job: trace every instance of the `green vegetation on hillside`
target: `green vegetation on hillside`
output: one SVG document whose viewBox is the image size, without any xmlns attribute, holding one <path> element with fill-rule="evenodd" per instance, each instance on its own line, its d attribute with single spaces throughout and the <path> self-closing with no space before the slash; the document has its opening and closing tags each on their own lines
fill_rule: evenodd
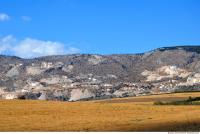
<svg viewBox="0 0 200 134">
<path fill-rule="evenodd" d="M 154 105 L 200 105 L 200 97 L 196 97 L 192 98 L 191 95 L 188 99 L 184 100 L 174 101 L 168 102 L 158 101 L 154 102 Z"/>
<path fill-rule="evenodd" d="M 186 85 L 188 86 L 184 85 L 182 86 L 178 86 L 176 87 L 174 92 L 176 93 L 187 92 L 200 92 L 199 88 L 200 90 L 200 85 Z"/>
<path fill-rule="evenodd" d="M 168 47 L 164 47 L 157 49 L 160 51 L 173 50 L 177 50 L 178 49 L 187 51 L 191 52 L 195 52 L 199 54 L 200 52 L 200 46 L 192 46 L 189 45 L 185 46 L 178 46 Z"/>
</svg>

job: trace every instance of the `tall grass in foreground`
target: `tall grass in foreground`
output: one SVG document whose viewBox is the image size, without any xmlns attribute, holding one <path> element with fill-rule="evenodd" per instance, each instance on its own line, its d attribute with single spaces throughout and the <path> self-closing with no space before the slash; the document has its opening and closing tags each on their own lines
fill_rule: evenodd
<svg viewBox="0 0 200 134">
<path fill-rule="evenodd" d="M 0 131 L 10 131 L 14 132 L 19 131 L 19 132 L 24 131 L 43 131 L 47 132 L 52 131 L 57 131 L 61 132 L 65 131 L 69 132 L 74 131 L 78 132 L 81 131 L 93 131 L 97 132 L 101 131 L 105 132 L 109 131 L 124 131 L 122 132 L 131 131 L 140 131 L 144 132 L 149 131 L 172 131 L 172 132 L 176 131 L 180 132 L 185 131 L 200 131 L 200 107 L 196 105 L 181 105 L 177 106 L 169 105 L 151 105 L 156 101 L 171 101 L 183 99 L 187 99 L 189 96 L 196 97 L 200 97 L 200 93 L 182 93 L 166 94 L 147 96 L 143 96 L 124 98 L 102 100 L 88 101 L 74 102 L 52 101 L 28 100 L 0 100 Z"/>
</svg>

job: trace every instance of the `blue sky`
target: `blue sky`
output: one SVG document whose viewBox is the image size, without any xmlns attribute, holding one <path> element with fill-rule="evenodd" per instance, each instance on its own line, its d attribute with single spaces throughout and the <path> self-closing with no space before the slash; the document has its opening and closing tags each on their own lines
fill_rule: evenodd
<svg viewBox="0 0 200 134">
<path fill-rule="evenodd" d="M 0 54 L 5 54 L 16 55 L 22 57 L 30 57 L 56 54 L 79 53 L 109 54 L 120 53 L 136 53 L 148 51 L 152 49 L 165 46 L 182 45 L 200 45 L 200 0 L 0 0 Z"/>
</svg>

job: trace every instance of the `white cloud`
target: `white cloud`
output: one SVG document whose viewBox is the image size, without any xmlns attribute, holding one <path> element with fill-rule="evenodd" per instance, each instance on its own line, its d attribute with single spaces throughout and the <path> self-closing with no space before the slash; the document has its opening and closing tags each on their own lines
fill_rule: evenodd
<svg viewBox="0 0 200 134">
<path fill-rule="evenodd" d="M 7 14 L 3 13 L 0 13 L 0 21 L 5 21 L 10 19 L 10 18 Z"/>
<path fill-rule="evenodd" d="M 14 43 L 15 42 L 15 38 L 14 40 L 13 36 L 9 35 L 3 38 L 0 38 L 0 54 L 8 52 L 12 47 L 11 46 L 11 42 Z"/>
<path fill-rule="evenodd" d="M 69 47 L 67 51 L 68 54 L 73 54 L 81 51 L 80 50 L 80 49 L 73 47 Z"/>
<path fill-rule="evenodd" d="M 22 40 L 18 40 L 14 37 L 12 35 L 8 35 L 8 36 L 1 38 L 0 39 L 0 54 L 8 54 L 18 56 L 24 58 L 30 58 L 43 56 L 52 55 L 61 55 L 79 53 L 80 51 L 80 50 L 76 48 L 72 47 L 66 47 L 66 45 L 62 43 L 58 42 L 49 41 L 37 40 L 39 39 L 26 38 Z"/>
<path fill-rule="evenodd" d="M 20 18 L 24 21 L 31 21 L 33 19 L 31 17 L 27 16 L 23 16 Z"/>
</svg>

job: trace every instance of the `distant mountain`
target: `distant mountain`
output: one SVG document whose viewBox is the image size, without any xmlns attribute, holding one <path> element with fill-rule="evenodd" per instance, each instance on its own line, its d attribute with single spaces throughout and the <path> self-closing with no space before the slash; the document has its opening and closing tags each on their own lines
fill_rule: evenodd
<svg viewBox="0 0 200 134">
<path fill-rule="evenodd" d="M 140 54 L 124 54 L 102 55 L 82 54 L 78 54 L 59 56 L 49 56 L 32 59 L 23 59 L 18 57 L 6 56 L 0 55 L 0 98 L 5 99 L 12 99 L 16 98 L 21 99 L 33 99 L 56 100 L 72 101 L 94 99 L 100 99 L 116 97 L 122 97 L 143 95 L 167 92 L 186 91 L 199 90 L 200 78 L 200 46 L 177 46 L 173 47 L 165 47 L 156 49 L 152 51 Z"/>
</svg>

